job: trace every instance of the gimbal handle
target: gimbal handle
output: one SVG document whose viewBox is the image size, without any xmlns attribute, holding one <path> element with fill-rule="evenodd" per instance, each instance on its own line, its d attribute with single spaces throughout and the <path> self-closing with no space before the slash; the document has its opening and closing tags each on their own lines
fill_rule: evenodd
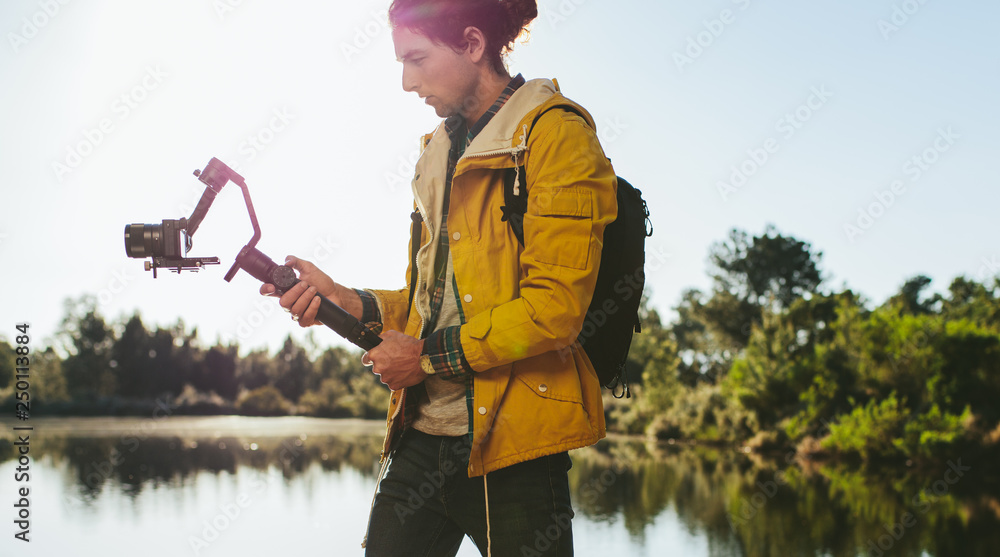
<svg viewBox="0 0 1000 557">
<path fill-rule="evenodd" d="M 320 307 L 317 314 L 317 319 L 338 334 L 364 350 L 369 350 L 381 343 L 381 339 L 376 332 L 362 324 L 359 320 L 342 308 L 323 296 L 317 295 L 320 299 Z M 267 256 L 255 248 L 244 248 L 240 253 L 234 266 L 243 268 L 252 276 L 265 283 L 273 284 L 279 294 L 282 294 L 299 282 L 293 269 L 284 265 L 277 265 Z"/>
</svg>

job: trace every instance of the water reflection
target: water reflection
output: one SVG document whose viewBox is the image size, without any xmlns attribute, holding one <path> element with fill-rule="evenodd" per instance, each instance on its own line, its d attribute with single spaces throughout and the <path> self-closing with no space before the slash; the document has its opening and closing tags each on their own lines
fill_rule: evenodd
<svg viewBox="0 0 1000 557">
<path fill-rule="evenodd" d="M 601 544 L 587 539 L 599 532 L 621 532 L 619 554 L 644 555 L 664 546 L 691 555 L 740 556 L 977 555 L 995 555 L 1000 543 L 1000 507 L 997 486 L 984 480 L 990 463 L 967 460 L 943 464 L 939 470 L 889 474 L 864 474 L 831 464 L 804 468 L 787 466 L 780 455 L 772 461 L 752 458 L 729 449 L 666 446 L 628 440 L 607 440 L 592 448 L 575 452 L 570 484 L 578 517 L 577 555 L 587 555 Z M 112 490 L 135 502 L 146 491 L 200 489 L 207 477 L 236 478 L 241 474 L 278 475 L 288 491 L 297 483 L 313 484 L 317 477 L 349 474 L 355 484 L 373 485 L 376 461 L 381 442 L 379 434 L 337 434 L 335 426 L 331 432 L 253 434 L 230 431 L 221 435 L 158 432 L 150 436 L 53 434 L 32 437 L 32 461 L 64 475 L 62 488 L 73 498 L 100 514 L 102 495 Z M 5 470 L 15 456 L 10 438 L 0 439 L 0 459 Z M 368 507 L 361 494 L 349 503 L 361 524 Z M 664 533 L 687 536 L 686 542 L 663 542 Z M 602 528 L 580 528 L 588 523 Z"/>
<path fill-rule="evenodd" d="M 119 485 L 123 493 L 134 498 L 147 488 L 182 485 L 200 472 L 235 474 L 240 467 L 262 471 L 279 470 L 285 479 L 291 480 L 316 463 L 325 471 L 340 471 L 345 465 L 367 476 L 373 476 L 373 458 L 381 449 L 381 438 L 370 435 L 310 435 L 303 434 L 261 437 L 252 434 L 198 439 L 187 436 L 161 435 L 141 437 L 131 435 L 94 437 L 36 436 L 31 445 L 31 457 L 35 460 L 48 460 L 55 468 L 66 469 L 72 474 L 75 488 L 83 501 L 93 501 L 110 482 Z M 0 438 L 0 462 L 14 458 L 14 448 L 10 440 Z"/>
<path fill-rule="evenodd" d="M 774 556 L 801 555 L 855 556 L 860 555 L 997 555 L 1000 547 L 1000 509 L 996 486 L 982 479 L 995 471 L 994 463 L 965 461 L 948 461 L 938 470 L 886 474 L 852 471 L 845 466 L 825 465 L 803 468 L 785 465 L 782 455 L 771 461 L 752 459 L 729 449 L 677 448 L 626 442 L 606 444 L 577 454 L 574 487 L 575 504 L 584 515 L 605 520 L 622 519 L 625 527 L 634 537 L 644 537 L 653 518 L 672 508 L 687 529 L 707 533 L 710 555 Z"/>
</svg>

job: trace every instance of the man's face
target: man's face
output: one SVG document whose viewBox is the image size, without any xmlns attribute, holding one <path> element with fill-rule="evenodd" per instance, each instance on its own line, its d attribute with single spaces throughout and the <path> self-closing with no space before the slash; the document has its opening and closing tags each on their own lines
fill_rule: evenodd
<svg viewBox="0 0 1000 557">
<path fill-rule="evenodd" d="M 457 52 L 449 46 L 436 44 L 425 36 L 404 28 L 398 28 L 393 31 L 393 38 L 397 60 L 403 64 L 402 83 L 404 91 L 417 93 L 426 103 L 434 108 L 438 116 L 444 118 L 463 112 L 464 101 L 472 96 L 476 88 L 477 71 L 466 52 Z"/>
</svg>

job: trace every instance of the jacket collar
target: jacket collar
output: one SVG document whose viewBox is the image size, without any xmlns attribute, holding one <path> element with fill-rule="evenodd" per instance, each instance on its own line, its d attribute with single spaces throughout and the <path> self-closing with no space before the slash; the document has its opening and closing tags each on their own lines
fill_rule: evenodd
<svg viewBox="0 0 1000 557">
<path fill-rule="evenodd" d="M 472 142 L 458 162 L 455 173 L 456 177 L 470 168 L 482 165 L 493 168 L 514 167 L 511 151 L 523 151 L 526 147 L 526 126 L 530 126 L 535 114 L 551 105 L 571 102 L 560 95 L 556 81 L 547 79 L 533 79 L 519 87 Z M 429 232 L 429 237 L 418 253 L 418 266 L 421 274 L 429 273 L 436 255 L 442 215 L 448 156 L 451 142 L 443 121 L 433 133 L 423 139 L 423 150 L 415 166 L 415 173 L 412 185 L 415 202 Z M 429 313 L 429 292 L 422 288 L 415 293 L 415 304 L 422 315 Z"/>
<path fill-rule="evenodd" d="M 471 159 L 484 158 L 483 154 L 514 148 L 521 143 L 524 131 L 522 122 L 530 114 L 558 94 L 558 87 L 552 79 L 533 79 L 519 87 L 467 148 L 456 169 L 456 175 L 465 169 L 465 162 Z M 435 131 L 424 139 L 424 147 L 415 167 L 415 176 L 412 184 L 415 200 L 428 225 L 436 230 L 439 226 L 447 166 L 447 158 L 451 143 L 443 121 Z M 507 154 L 501 153 L 496 156 L 510 158 Z"/>
</svg>

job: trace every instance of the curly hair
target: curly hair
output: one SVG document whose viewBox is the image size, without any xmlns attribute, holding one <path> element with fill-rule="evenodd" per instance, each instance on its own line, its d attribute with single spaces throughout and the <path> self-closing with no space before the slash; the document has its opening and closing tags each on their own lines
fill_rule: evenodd
<svg viewBox="0 0 1000 557">
<path fill-rule="evenodd" d="M 507 70 L 504 64 L 504 57 L 512 50 L 515 40 L 525 31 L 528 24 L 538 16 L 537 0 L 393 0 L 389 10 L 389 20 L 393 29 L 402 27 L 423 35 L 437 43 L 460 49 L 465 47 L 464 31 L 469 26 L 479 28 L 487 39 L 486 52 L 492 69 L 499 74 L 505 74 Z"/>
</svg>

